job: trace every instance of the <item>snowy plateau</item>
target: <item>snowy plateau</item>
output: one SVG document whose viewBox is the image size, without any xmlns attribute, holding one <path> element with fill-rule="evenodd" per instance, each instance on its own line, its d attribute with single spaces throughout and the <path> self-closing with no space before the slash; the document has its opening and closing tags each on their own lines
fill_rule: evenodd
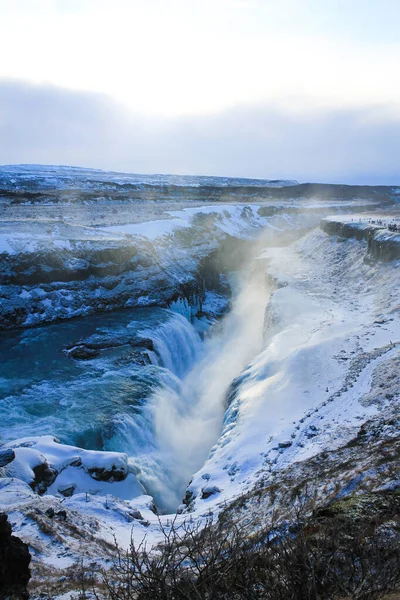
<svg viewBox="0 0 400 600">
<path fill-rule="evenodd" d="M 107 569 L 114 540 L 124 549 L 133 541 L 155 547 L 170 526 L 190 520 L 203 523 L 222 514 L 254 533 L 273 517 L 287 518 L 296 498 L 312 497 L 315 506 L 325 507 L 336 500 L 399 489 L 400 311 L 400 197 L 398 188 L 300 184 L 296 182 L 203 177 L 143 176 L 74 168 L 21 165 L 0 168 L 0 462 L 0 511 L 7 514 L 14 534 L 27 544 L 32 557 L 30 598 L 49 597 L 66 600 L 78 593 L 73 575 L 81 565 Z"/>
</svg>

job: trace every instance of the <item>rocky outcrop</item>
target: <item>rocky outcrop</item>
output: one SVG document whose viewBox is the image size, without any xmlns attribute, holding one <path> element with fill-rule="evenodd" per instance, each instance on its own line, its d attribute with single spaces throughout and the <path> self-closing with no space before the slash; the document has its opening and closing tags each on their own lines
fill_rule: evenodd
<svg viewBox="0 0 400 600">
<path fill-rule="evenodd" d="M 68 249 L 44 248 L 33 255 L 30 253 L 21 253 L 16 255 L 8 256 L 2 260 L 2 278 L 4 284 L 27 285 L 50 284 L 56 282 L 68 282 L 85 280 L 91 276 L 98 277 L 107 277 L 116 276 L 139 265 L 148 266 L 151 262 L 148 249 L 144 247 L 139 250 L 134 244 L 130 243 L 122 245 L 116 242 L 110 243 L 105 247 L 98 242 L 95 247 L 92 241 L 90 245 L 86 244 Z"/>
<path fill-rule="evenodd" d="M 29 567 L 31 558 L 27 545 L 18 538 L 12 535 L 12 529 L 6 514 L 0 512 L 0 598 L 18 600 L 28 600 L 29 594 L 27 590 L 27 586 L 31 576 Z"/>
<path fill-rule="evenodd" d="M 191 247 L 185 247 L 186 240 L 175 240 L 176 246 L 183 245 L 177 256 L 174 249 L 154 247 L 150 242 L 143 242 L 139 245 L 128 238 L 120 242 L 108 242 L 108 247 L 93 247 L 93 242 L 84 241 L 67 249 L 55 249 L 53 245 L 45 251 L 30 254 L 0 255 L 0 330 L 18 327 L 25 327 L 125 308 L 152 306 L 166 307 L 181 299 L 201 311 L 206 289 L 229 294 L 229 287 L 222 273 L 238 268 L 248 253 L 248 241 L 229 237 L 224 240 L 214 231 L 207 237 L 205 229 L 200 228 L 198 244 Z M 78 347 L 70 353 L 74 358 L 89 359 L 97 355 L 99 348 Z"/>
<path fill-rule="evenodd" d="M 34 467 L 33 466 L 34 479 L 30 484 L 33 490 L 37 492 L 40 495 L 44 494 L 47 490 L 50 485 L 54 482 L 58 474 L 56 470 L 49 465 L 47 461 Z"/>
<path fill-rule="evenodd" d="M 122 334 L 117 335 L 108 333 L 96 334 L 80 340 L 78 342 L 68 345 L 64 348 L 64 352 L 68 357 L 79 360 L 86 360 L 94 358 L 100 355 L 102 351 L 105 351 L 124 346 L 132 348 L 132 354 L 140 355 L 149 351 L 154 351 L 154 346 L 153 341 L 149 338 L 140 338 L 134 335 Z"/>
<path fill-rule="evenodd" d="M 386 262 L 389 262 L 393 260 L 400 259 L 400 231 L 394 231 L 389 229 L 389 225 L 379 219 L 374 218 L 352 219 L 329 218 L 321 220 L 321 228 L 327 233 L 331 235 L 337 235 L 343 238 L 353 238 L 367 243 L 367 251 L 370 257 Z"/>
<path fill-rule="evenodd" d="M 214 230 L 207 239 L 205 230 L 201 229 L 199 233 L 199 243 L 192 247 L 186 246 L 187 240 L 175 240 L 178 251 L 174 248 L 158 247 L 147 241 L 138 242 L 128 238 L 118 241 L 103 240 L 95 243 L 91 240 L 84 240 L 61 249 L 50 246 L 37 252 L 0 255 L 0 330 L 18 327 L 25 327 L 125 308 L 152 306 L 166 307 L 179 299 L 183 299 L 191 305 L 201 307 L 206 289 L 227 293 L 226 282 L 220 274 L 238 264 L 244 251 L 235 250 L 232 242 L 221 243 L 221 235 Z M 92 358 L 96 353 L 79 348 L 75 352 L 77 358 Z M 242 245 L 236 240 L 238 246 Z"/>
<path fill-rule="evenodd" d="M 108 482 L 123 481 L 127 476 L 127 472 L 126 465 L 119 466 L 113 465 L 108 469 L 104 467 L 95 467 L 88 469 L 88 472 L 91 477 L 97 481 L 104 481 Z"/>
<path fill-rule="evenodd" d="M 368 252 L 375 258 L 387 262 L 398 259 L 400 259 L 400 232 L 396 233 L 385 230 L 376 232 L 370 238 L 368 242 Z"/>
<path fill-rule="evenodd" d="M 219 486 L 212 485 L 208 485 L 210 486 L 206 486 L 202 489 L 202 493 L 201 497 L 202 499 L 206 499 L 213 495 L 218 494 L 222 491 L 217 487 Z"/>
<path fill-rule="evenodd" d="M 7 465 L 15 459 L 15 452 L 11 449 L 7 449 L 3 450 L 0 450 L 0 467 L 3 467 Z"/>
<path fill-rule="evenodd" d="M 31 326 L 105 311 L 146 306 L 166 306 L 180 295 L 190 300 L 193 295 L 204 296 L 204 279 L 198 274 L 199 258 L 188 254 L 177 261 L 174 256 L 155 257 L 156 252 L 154 248 L 141 247 L 133 256 L 116 248 L 104 248 L 95 254 L 86 243 L 77 253 L 73 250 L 58 252 L 57 268 L 49 263 L 56 261 L 54 247 L 48 253 L 24 255 L 0 255 L 0 329 Z M 98 253 L 104 253 L 108 249 L 111 257 L 98 268 L 93 266 L 94 256 L 99 260 Z"/>
</svg>

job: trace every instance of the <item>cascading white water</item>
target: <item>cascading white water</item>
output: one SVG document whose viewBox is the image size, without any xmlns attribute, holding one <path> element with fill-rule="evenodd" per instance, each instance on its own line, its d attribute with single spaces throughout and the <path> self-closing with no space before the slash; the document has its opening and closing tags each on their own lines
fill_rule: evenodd
<svg viewBox="0 0 400 600">
<path fill-rule="evenodd" d="M 201 354 L 199 350 L 200 340 L 194 329 L 184 317 L 176 315 L 164 326 L 155 332 L 148 332 L 163 363 L 172 373 L 165 380 L 166 385 L 155 393 L 142 414 L 147 425 L 136 423 L 136 429 L 142 429 L 140 436 L 135 441 L 134 462 L 140 470 L 138 477 L 145 487 L 154 497 L 159 508 L 170 511 L 177 509 L 191 475 L 200 468 L 220 433 L 224 414 L 226 393 L 231 383 L 248 363 L 261 349 L 264 311 L 268 298 L 264 275 L 253 274 L 247 276 L 239 287 L 231 311 L 223 320 L 218 332 L 205 342 Z M 192 369 L 186 369 L 192 363 Z"/>
<path fill-rule="evenodd" d="M 154 330 L 145 330 L 141 332 L 141 337 L 148 337 L 152 339 L 159 360 L 153 353 L 149 356 L 154 363 L 169 369 L 175 376 L 182 378 L 201 354 L 201 341 L 199 335 L 190 323 L 184 316 L 174 313 L 165 324 Z"/>
<path fill-rule="evenodd" d="M 164 311 L 168 319 L 162 324 L 157 326 L 153 329 L 143 329 L 139 332 L 139 336 L 145 339 L 151 339 L 155 349 L 147 351 L 151 364 L 157 369 L 148 375 L 157 379 L 161 388 L 175 391 L 179 393 L 185 375 L 199 359 L 203 350 L 201 339 L 198 333 L 189 321 L 181 315 L 168 311 Z M 143 451 L 147 452 L 155 447 L 154 430 L 150 408 L 148 402 L 141 407 L 141 413 L 130 416 L 129 414 L 115 415 L 113 421 L 116 426 L 117 434 L 107 446 L 111 449 L 138 454 Z"/>
</svg>

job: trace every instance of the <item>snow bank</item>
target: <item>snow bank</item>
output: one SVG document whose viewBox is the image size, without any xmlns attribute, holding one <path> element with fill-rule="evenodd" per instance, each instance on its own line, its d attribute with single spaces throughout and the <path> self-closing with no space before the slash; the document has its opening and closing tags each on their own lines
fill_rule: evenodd
<svg viewBox="0 0 400 600">
<path fill-rule="evenodd" d="M 280 470 L 290 464 L 346 443 L 356 435 L 361 424 L 377 413 L 377 406 L 363 401 L 371 388 L 374 369 L 400 355 L 400 321 L 397 306 L 397 291 L 400 286 L 400 272 L 397 264 L 369 264 L 364 261 L 364 251 L 359 242 L 352 240 L 339 244 L 322 231 L 315 230 L 288 248 L 268 249 L 262 255 L 269 260 L 268 276 L 283 285 L 273 293 L 266 311 L 264 349 L 241 374 L 230 391 L 222 435 L 202 468 L 195 475 L 189 487 L 186 501 L 191 510 L 203 510 L 216 507 L 255 485 L 258 478 Z M 204 493 L 210 486 L 219 491 L 209 495 Z"/>
<path fill-rule="evenodd" d="M 103 495 L 112 494 L 125 499 L 131 499 L 144 493 L 143 488 L 136 478 L 137 471 L 133 465 L 129 463 L 127 455 L 122 453 L 85 450 L 77 447 L 61 444 L 52 436 L 22 438 L 6 444 L 15 451 L 16 458 L 7 468 L 7 476 L 18 478 L 43 493 L 62 497 L 71 496 L 76 493 L 86 493 Z M 36 469 L 41 466 L 46 467 L 46 471 Z"/>
</svg>

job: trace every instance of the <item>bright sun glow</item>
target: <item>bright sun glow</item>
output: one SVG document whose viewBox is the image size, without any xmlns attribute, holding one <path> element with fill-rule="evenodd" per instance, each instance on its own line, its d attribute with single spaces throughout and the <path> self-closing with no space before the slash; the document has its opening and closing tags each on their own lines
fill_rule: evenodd
<svg viewBox="0 0 400 600">
<path fill-rule="evenodd" d="M 353 40 L 306 30 L 300 14 L 298 28 L 295 17 L 300 3 L 284 2 L 279 10 L 270 2 L 219 0 L 199 2 L 193 0 L 164 2 L 157 0 L 142 1 L 40 0 L 36 2 L 0 0 L 0 50 L 3 60 L 0 66 L 0 77 L 20 79 L 109 95 L 136 112 L 171 116 L 218 111 L 234 105 L 268 102 L 282 105 L 291 110 L 334 106 L 345 107 L 400 101 L 400 87 L 395 77 L 400 59 L 400 45 L 390 42 L 373 46 L 365 40 Z M 282 27 L 277 31 L 277 20 Z"/>
</svg>

